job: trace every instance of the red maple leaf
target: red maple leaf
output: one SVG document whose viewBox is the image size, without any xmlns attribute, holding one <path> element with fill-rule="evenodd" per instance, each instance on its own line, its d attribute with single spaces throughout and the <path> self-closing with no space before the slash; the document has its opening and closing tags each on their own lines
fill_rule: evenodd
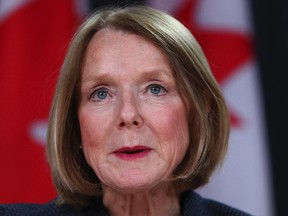
<svg viewBox="0 0 288 216">
<path fill-rule="evenodd" d="M 174 15 L 177 18 L 192 32 L 201 46 L 209 62 L 211 68 L 215 77 L 220 84 L 220 85 L 235 72 L 237 68 L 245 62 L 252 57 L 252 45 L 250 36 L 239 32 L 235 32 L 221 29 L 217 30 L 204 28 L 198 25 L 195 18 L 196 14 L 195 11 L 198 1 L 196 0 L 188 0 L 180 4 Z M 237 116 L 229 107 L 232 126 L 241 126 L 241 117 Z"/>
</svg>

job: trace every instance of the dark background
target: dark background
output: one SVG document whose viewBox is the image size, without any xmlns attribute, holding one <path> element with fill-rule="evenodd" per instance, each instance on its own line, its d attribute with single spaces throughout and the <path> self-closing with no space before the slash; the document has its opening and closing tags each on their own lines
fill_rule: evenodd
<svg viewBox="0 0 288 216">
<path fill-rule="evenodd" d="M 288 156 L 286 152 L 288 129 L 287 125 L 288 121 L 288 72 L 287 68 L 288 56 L 288 2 L 284 0 L 252 0 L 250 3 L 253 20 L 254 34 L 254 43 L 256 50 L 256 57 L 259 63 L 261 85 L 265 107 L 266 121 L 268 134 L 267 134 L 269 146 L 268 148 L 272 163 L 273 185 L 276 215 L 285 215 L 287 207 L 287 195 L 288 191 L 287 187 L 288 181 L 286 164 L 288 166 Z M 123 5 L 139 3 L 145 4 L 145 1 L 125 0 L 127 1 L 113 0 L 90 0 L 90 10 L 106 5 Z"/>
<path fill-rule="evenodd" d="M 276 0 L 272 1 L 264 0 L 253 0 L 251 6 L 254 21 L 256 53 L 259 63 L 264 99 L 268 133 L 270 155 L 272 159 L 272 170 L 274 185 L 274 192 L 275 206 L 277 215 L 287 215 L 287 198 L 286 198 L 288 191 L 287 185 L 288 181 L 287 173 L 288 157 L 286 151 L 288 143 L 287 141 L 288 129 L 287 125 L 288 119 L 288 72 L 287 68 L 288 56 L 288 2 L 284 0 Z"/>
</svg>

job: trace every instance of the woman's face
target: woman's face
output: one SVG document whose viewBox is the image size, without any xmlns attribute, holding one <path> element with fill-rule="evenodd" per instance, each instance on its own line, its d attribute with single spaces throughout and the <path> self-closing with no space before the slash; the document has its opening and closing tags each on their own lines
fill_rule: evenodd
<svg viewBox="0 0 288 216">
<path fill-rule="evenodd" d="M 88 46 L 82 69 L 81 87 L 80 91 L 81 97 L 78 112 L 84 154 L 88 163 L 105 186 L 111 188 L 128 193 L 132 193 L 151 189 L 168 180 L 177 166 L 182 160 L 188 148 L 189 138 L 187 115 L 188 110 L 178 90 L 169 61 L 162 51 L 143 37 L 130 33 L 119 31 L 104 29 L 95 34 Z"/>
</svg>

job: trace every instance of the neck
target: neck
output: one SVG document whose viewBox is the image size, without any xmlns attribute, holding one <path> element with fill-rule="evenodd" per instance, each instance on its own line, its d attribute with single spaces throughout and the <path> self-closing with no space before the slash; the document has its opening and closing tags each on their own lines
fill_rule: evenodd
<svg viewBox="0 0 288 216">
<path fill-rule="evenodd" d="M 177 194 L 173 186 L 169 185 L 169 186 L 165 185 L 153 190 L 136 193 L 127 194 L 108 188 L 103 188 L 104 193 L 103 196 L 103 200 L 104 204 L 108 209 L 111 216 L 117 216 L 121 215 L 126 216 L 135 215 L 144 216 L 160 216 L 158 215 L 176 216 L 180 215 L 180 208 L 179 199 Z"/>
</svg>

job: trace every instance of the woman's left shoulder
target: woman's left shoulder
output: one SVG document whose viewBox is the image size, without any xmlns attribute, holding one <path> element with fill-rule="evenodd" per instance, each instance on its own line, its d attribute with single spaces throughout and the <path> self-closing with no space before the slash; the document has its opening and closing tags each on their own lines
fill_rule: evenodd
<svg viewBox="0 0 288 216">
<path fill-rule="evenodd" d="M 187 191 L 182 194 L 181 204 L 182 210 L 182 214 L 185 216 L 196 215 L 203 216 L 201 215 L 210 216 L 219 216 L 217 215 L 226 216 L 252 216 L 252 215 L 236 208 L 232 207 L 220 202 L 202 197 L 202 196 L 197 193 L 193 191 Z"/>
</svg>

